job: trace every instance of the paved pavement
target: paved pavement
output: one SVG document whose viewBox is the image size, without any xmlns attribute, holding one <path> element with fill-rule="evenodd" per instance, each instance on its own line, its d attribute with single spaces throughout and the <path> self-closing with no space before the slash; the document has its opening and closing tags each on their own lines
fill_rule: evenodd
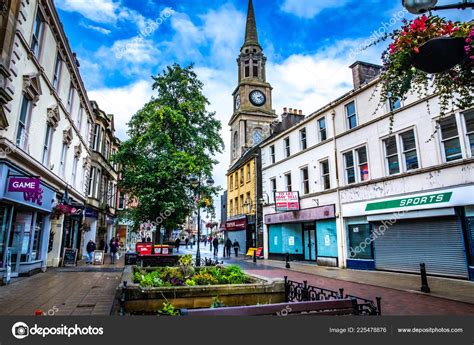
<svg viewBox="0 0 474 345">
<path fill-rule="evenodd" d="M 50 268 L 44 273 L 40 273 L 31 277 L 15 279 L 9 285 L 0 287 L 0 315 L 10 315 L 33 316 L 38 309 L 49 315 L 67 316 L 72 315 L 110 315 L 115 296 L 115 289 L 119 284 L 123 269 L 123 258 L 115 265 L 108 264 L 101 266 L 86 265 L 80 261 L 77 268 Z"/>
</svg>

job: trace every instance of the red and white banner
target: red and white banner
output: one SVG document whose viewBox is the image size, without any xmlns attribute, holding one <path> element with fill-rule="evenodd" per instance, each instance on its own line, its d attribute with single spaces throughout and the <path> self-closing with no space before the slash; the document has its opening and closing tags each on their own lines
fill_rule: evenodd
<svg viewBox="0 0 474 345">
<path fill-rule="evenodd" d="M 298 211 L 300 210 L 300 207 L 299 192 L 275 192 L 276 210 L 277 212 Z"/>
</svg>

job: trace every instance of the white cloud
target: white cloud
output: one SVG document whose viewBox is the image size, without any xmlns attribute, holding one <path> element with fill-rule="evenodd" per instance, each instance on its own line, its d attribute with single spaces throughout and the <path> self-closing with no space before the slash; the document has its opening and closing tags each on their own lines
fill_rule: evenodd
<svg viewBox="0 0 474 345">
<path fill-rule="evenodd" d="M 352 0 L 349 0 L 290 0 L 285 0 L 281 7 L 284 12 L 300 17 L 308 19 L 314 17 L 318 14 L 323 10 L 329 8 L 336 8 L 344 6 Z"/>
<path fill-rule="evenodd" d="M 117 11 L 119 11 L 120 1 L 108 0 L 57 0 L 55 3 L 57 7 L 64 11 L 71 12 L 77 12 L 86 18 L 91 20 L 95 22 L 108 23 L 115 23 L 117 19 Z"/>
<path fill-rule="evenodd" d="M 79 25 L 86 28 L 100 33 L 105 35 L 109 35 L 112 31 L 108 29 L 98 26 L 87 24 L 83 22 L 80 22 Z"/>
<path fill-rule="evenodd" d="M 113 114 L 116 134 L 121 140 L 127 139 L 127 124 L 133 115 L 139 110 L 150 100 L 153 93 L 152 88 L 152 81 L 141 80 L 126 86 L 115 88 L 106 88 L 98 89 L 88 92 L 89 99 L 97 101 L 100 108 L 109 114 Z"/>
</svg>

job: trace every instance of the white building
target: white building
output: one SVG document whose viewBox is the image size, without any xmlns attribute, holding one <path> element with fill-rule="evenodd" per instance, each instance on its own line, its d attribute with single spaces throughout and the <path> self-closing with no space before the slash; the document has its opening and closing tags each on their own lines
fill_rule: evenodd
<svg viewBox="0 0 474 345">
<path fill-rule="evenodd" d="M 457 111 L 440 119 L 438 99 L 433 96 L 422 99 L 411 97 L 403 102 L 396 101 L 377 110 L 379 95 L 374 90 L 379 66 L 358 62 L 351 66 L 354 77 L 354 90 L 335 100 L 291 128 L 265 141 L 262 146 L 262 174 L 264 197 L 265 257 L 282 259 L 289 252 L 293 259 L 313 261 L 319 264 L 360 269 L 419 272 L 419 263 L 425 263 L 429 274 L 474 279 L 474 110 Z M 301 211 L 276 213 L 274 192 L 299 191 Z M 394 118 L 392 133 L 390 127 L 392 113 Z"/>
<path fill-rule="evenodd" d="M 10 100 L 3 107 L 4 117 L 0 131 L 0 181 L 2 185 L 0 189 L 0 271 L 4 270 L 7 264 L 11 264 L 12 275 L 29 274 L 47 266 L 56 266 L 60 263 L 64 248 L 76 248 L 80 254 L 84 205 L 87 199 L 87 185 L 91 154 L 90 145 L 92 124 L 94 120 L 93 111 L 80 75 L 79 63 L 71 49 L 52 0 L 20 0 L 16 10 L 12 8 L 10 15 L 12 26 L 13 46 L 8 63 L 9 68 L 5 88 Z M 62 214 L 56 206 L 64 202 L 72 206 L 72 213 Z"/>
</svg>

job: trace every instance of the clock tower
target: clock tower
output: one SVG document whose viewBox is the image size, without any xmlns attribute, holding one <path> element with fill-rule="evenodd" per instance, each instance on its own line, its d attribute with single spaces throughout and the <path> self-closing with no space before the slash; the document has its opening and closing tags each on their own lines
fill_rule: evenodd
<svg viewBox="0 0 474 345">
<path fill-rule="evenodd" d="M 277 117 L 272 107 L 272 87 L 266 80 L 266 58 L 263 53 L 263 50 L 259 43 L 254 9 L 252 0 L 249 0 L 245 36 L 245 40 L 237 60 L 238 68 L 238 85 L 233 94 L 233 114 L 228 125 L 231 127 L 231 165 L 237 161 L 247 150 L 258 144 L 270 135 L 270 125 Z"/>
</svg>

